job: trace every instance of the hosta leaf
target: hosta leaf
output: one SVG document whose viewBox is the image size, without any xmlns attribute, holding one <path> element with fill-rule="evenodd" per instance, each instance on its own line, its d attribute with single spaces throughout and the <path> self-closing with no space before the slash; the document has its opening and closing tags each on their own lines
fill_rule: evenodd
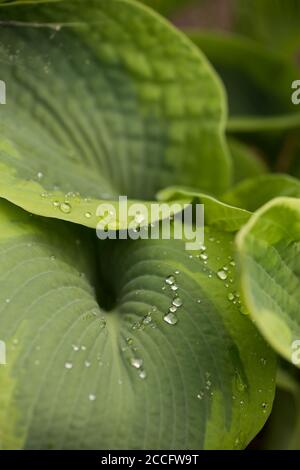
<svg viewBox="0 0 300 470">
<path fill-rule="evenodd" d="M 284 196 L 295 197 L 300 198 L 300 184 L 299 180 L 290 176 L 283 174 L 267 174 L 245 180 L 235 186 L 225 194 L 222 198 L 226 203 L 239 207 L 241 207 L 249 211 L 254 211 L 275 197 Z"/>
<path fill-rule="evenodd" d="M 7 83 L 7 104 L 1 108 L 0 169 L 1 179 L 0 196 L 34 213 L 63 219 L 94 227 L 97 220 L 87 220 L 85 214 L 90 211 L 93 215 L 100 200 L 115 200 L 120 193 L 134 199 L 152 199 L 158 190 L 170 184 L 184 184 L 217 193 L 226 188 L 230 175 L 230 167 L 223 137 L 223 130 L 226 110 L 223 90 L 217 77 L 208 62 L 186 37 L 149 9 L 131 0 L 62 0 L 58 2 L 28 3 L 0 7 L 0 45 L 1 79 Z M 66 194 L 72 194 L 71 210 L 67 215 L 53 206 L 54 201 L 65 202 Z"/>
<path fill-rule="evenodd" d="M 250 313 L 259 329 L 276 351 L 291 363 L 294 351 L 292 341 L 300 339 L 299 300 L 299 268 L 300 258 L 299 254 L 300 234 L 300 200 L 293 198 L 275 198 L 257 211 L 239 233 L 237 240 L 241 269 L 241 280 L 243 295 Z"/>
<path fill-rule="evenodd" d="M 187 30 L 186 33 L 207 56 L 223 79 L 228 95 L 230 118 L 227 125 L 228 130 L 235 132 L 278 130 L 300 126 L 300 115 L 291 100 L 291 84 L 298 75 L 298 68 L 276 52 L 267 49 L 255 41 L 232 34 L 216 33 Z M 276 77 L 276 80 L 270 80 L 270 77 Z"/>
<path fill-rule="evenodd" d="M 0 266 L 0 336 L 7 344 L 7 365 L 0 368 L 0 435 L 2 448 L 119 449 L 153 448 L 157 449 L 244 448 L 263 425 L 271 409 L 274 391 L 275 357 L 246 315 L 241 314 L 239 299 L 236 293 L 232 235 L 206 228 L 206 250 L 192 255 L 185 251 L 183 240 L 114 240 L 98 243 L 90 233 L 78 231 L 75 226 L 56 221 L 31 217 L 3 201 L 1 205 Z M 175 304 L 178 310 L 165 318 L 169 308 Z M 219 272 L 225 265 L 229 268 L 221 276 Z M 98 260 L 93 253 L 97 245 L 99 250 Z"/>
<path fill-rule="evenodd" d="M 177 187 L 171 187 L 163 190 L 158 193 L 158 199 L 161 201 L 167 201 L 171 203 L 175 201 L 181 201 L 185 200 L 194 203 L 203 204 L 205 213 L 205 224 L 221 230 L 233 232 L 239 230 L 249 219 L 251 215 L 249 211 L 227 204 L 209 195 L 193 191 L 189 189 Z"/>
<path fill-rule="evenodd" d="M 258 176 L 262 174 L 267 172 L 267 167 L 263 160 L 256 150 L 253 149 L 249 146 L 233 138 L 230 138 L 228 143 L 233 162 L 234 183 L 237 183 L 245 179 Z"/>
</svg>

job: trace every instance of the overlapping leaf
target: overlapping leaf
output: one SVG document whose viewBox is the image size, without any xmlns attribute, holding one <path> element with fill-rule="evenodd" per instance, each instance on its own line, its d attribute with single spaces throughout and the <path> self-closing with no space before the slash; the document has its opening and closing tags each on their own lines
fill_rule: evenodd
<svg viewBox="0 0 300 470">
<path fill-rule="evenodd" d="M 297 342 L 300 338 L 299 297 L 299 272 L 300 258 L 299 254 L 300 234 L 300 200 L 293 198 L 276 198 L 268 203 L 256 212 L 250 220 L 240 232 L 237 239 L 241 269 L 241 280 L 243 294 L 248 308 L 259 329 L 276 351 L 289 361 L 299 365 L 297 361 Z M 292 359 L 296 354 L 296 360 Z"/>
</svg>

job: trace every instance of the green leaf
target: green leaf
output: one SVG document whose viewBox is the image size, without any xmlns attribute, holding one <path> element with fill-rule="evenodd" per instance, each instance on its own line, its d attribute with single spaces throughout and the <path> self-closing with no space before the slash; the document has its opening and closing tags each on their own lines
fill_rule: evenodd
<svg viewBox="0 0 300 470">
<path fill-rule="evenodd" d="M 236 288 L 232 235 L 206 228 L 206 250 L 192 255 L 185 251 L 183 240 L 114 240 L 98 243 L 89 232 L 77 226 L 47 219 L 33 217 L 2 201 L 0 212 L 1 233 L 0 238 L 0 335 L 7 345 L 7 365 L 0 368 L 0 440 L 2 448 L 51 449 L 213 449 L 244 448 L 262 427 L 271 409 L 274 392 L 275 363 L 273 354 L 246 315 L 241 314 Z M 174 301 L 179 306 L 174 314 L 178 324 L 169 324 L 164 318 Z M 217 273 L 227 265 L 227 281 Z"/>
<path fill-rule="evenodd" d="M 158 193 L 158 199 L 161 201 L 166 201 L 171 203 L 175 201 L 181 201 L 185 200 L 191 203 L 202 204 L 204 205 L 205 215 L 205 224 L 216 228 L 222 231 L 226 231 L 233 232 L 239 230 L 249 219 L 251 215 L 249 211 L 229 205 L 207 194 L 196 192 L 190 189 L 178 187 L 170 187 L 163 190 Z"/>
<path fill-rule="evenodd" d="M 95 209 L 104 200 L 114 200 L 122 193 L 133 199 L 151 200 L 159 189 L 172 184 L 183 184 L 216 193 L 222 192 L 228 185 L 230 177 L 230 163 L 223 136 L 226 112 L 223 90 L 218 78 L 205 58 L 186 37 L 149 9 L 131 0 L 62 0 L 58 2 L 18 4 L 0 7 L 1 41 L 0 45 L 1 79 L 7 83 L 7 104 L 1 108 L 0 169 L 1 181 L 0 196 L 33 213 L 63 219 L 92 227 L 96 227 Z M 55 201 L 72 205 L 68 214 L 52 206 Z M 85 217 L 90 212 L 94 218 Z"/>
<path fill-rule="evenodd" d="M 244 299 L 252 317 L 260 331 L 277 352 L 290 362 L 294 362 L 293 357 L 294 350 L 293 341 L 300 338 L 299 298 L 300 286 L 299 271 L 300 261 L 299 251 L 300 241 L 300 200 L 292 198 L 276 198 L 258 210 L 238 234 L 237 243 L 240 261 L 241 277 L 241 285 Z"/>
<path fill-rule="evenodd" d="M 226 128 L 232 132 L 245 132 L 279 130 L 300 126 L 300 115 L 291 100 L 292 91 L 291 87 L 292 83 L 298 76 L 298 68 L 275 51 L 271 51 L 256 42 L 238 35 L 212 32 L 205 32 L 186 30 L 187 34 L 193 41 L 207 56 L 220 75 L 225 85 L 228 96 L 230 117 Z M 270 77 L 276 77 L 276 80 L 270 80 Z"/>
<path fill-rule="evenodd" d="M 234 183 L 238 183 L 245 179 L 258 176 L 267 172 L 267 167 L 259 152 L 244 143 L 233 138 L 228 139 L 229 148 L 233 162 Z"/>
<path fill-rule="evenodd" d="M 283 174 L 267 174 L 245 180 L 238 184 L 226 193 L 222 198 L 222 200 L 229 204 L 246 209 L 247 210 L 253 212 L 260 207 L 275 197 L 284 196 L 295 197 L 300 198 L 300 184 L 299 180 L 290 176 Z"/>
</svg>

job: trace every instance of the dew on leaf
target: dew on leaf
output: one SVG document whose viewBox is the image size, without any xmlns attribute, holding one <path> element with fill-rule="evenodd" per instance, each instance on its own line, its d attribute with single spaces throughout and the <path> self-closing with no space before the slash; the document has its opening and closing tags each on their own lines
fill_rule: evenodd
<svg viewBox="0 0 300 470">
<path fill-rule="evenodd" d="M 227 279 L 227 273 L 222 269 L 217 272 L 217 276 L 220 278 L 218 279 L 225 280 Z"/>
<path fill-rule="evenodd" d="M 177 316 L 174 313 L 170 312 L 166 314 L 163 319 L 164 319 L 164 321 L 170 325 L 174 325 L 177 324 L 178 320 Z"/>
<path fill-rule="evenodd" d="M 144 379 L 148 376 L 147 375 L 145 370 L 141 370 L 138 375 L 140 375 L 138 376 L 142 379 Z"/>
<path fill-rule="evenodd" d="M 170 285 L 170 286 L 174 284 L 175 282 L 175 277 L 172 275 L 168 276 L 165 280 L 166 284 Z"/>
<path fill-rule="evenodd" d="M 133 367 L 137 369 L 140 369 L 141 368 L 143 364 L 143 360 L 139 358 L 132 358 L 130 362 L 132 366 Z"/>
<path fill-rule="evenodd" d="M 65 368 L 68 369 L 72 369 L 73 365 L 71 362 L 66 362 L 65 364 Z"/>
<path fill-rule="evenodd" d="M 179 297 L 175 297 L 172 302 L 173 306 L 177 307 L 178 308 L 182 306 L 183 304 L 183 302 L 181 298 Z"/>
<path fill-rule="evenodd" d="M 62 202 L 59 206 L 60 210 L 65 214 L 69 214 L 70 213 L 72 209 L 71 210 L 71 205 L 67 202 Z"/>
</svg>

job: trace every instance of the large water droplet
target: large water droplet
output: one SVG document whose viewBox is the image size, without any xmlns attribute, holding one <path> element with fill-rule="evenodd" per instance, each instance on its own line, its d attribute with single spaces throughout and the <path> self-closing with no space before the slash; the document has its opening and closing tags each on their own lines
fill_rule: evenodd
<svg viewBox="0 0 300 470">
<path fill-rule="evenodd" d="M 178 321 L 178 319 L 174 313 L 170 312 L 169 313 L 165 315 L 163 319 L 164 319 L 165 322 L 171 325 L 175 325 Z"/>
<path fill-rule="evenodd" d="M 131 364 L 134 368 L 139 369 L 141 368 L 143 364 L 143 360 L 139 358 L 132 358 L 130 362 L 131 362 Z"/>
<path fill-rule="evenodd" d="M 224 272 L 224 269 L 222 269 L 217 272 L 217 276 L 220 278 L 218 279 L 225 280 L 227 279 L 227 274 L 225 270 Z"/>
<path fill-rule="evenodd" d="M 175 297 L 172 302 L 173 306 L 177 307 L 178 308 L 182 306 L 183 304 L 183 302 L 181 298 L 179 297 Z"/>
<path fill-rule="evenodd" d="M 171 285 L 173 285 L 175 282 L 175 277 L 172 275 L 168 276 L 165 280 L 166 284 Z"/>
<path fill-rule="evenodd" d="M 66 214 L 70 213 L 71 211 L 71 206 L 68 202 L 64 202 L 62 203 L 61 203 L 59 207 L 60 207 L 61 212 L 65 213 Z"/>
</svg>

